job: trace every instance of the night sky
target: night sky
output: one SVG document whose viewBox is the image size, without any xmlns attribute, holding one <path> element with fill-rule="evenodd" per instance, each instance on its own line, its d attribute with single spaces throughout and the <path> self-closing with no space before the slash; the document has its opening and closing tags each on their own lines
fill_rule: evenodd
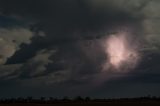
<svg viewBox="0 0 160 106">
<path fill-rule="evenodd" d="M 160 1 L 158 0 L 0 0 L 0 97 L 25 97 L 30 96 L 39 97 L 43 96 L 48 97 L 62 97 L 67 96 L 71 97 L 78 96 L 88 96 L 98 98 L 104 98 L 135 97 L 151 95 L 156 96 L 160 96 L 160 32 Z"/>
</svg>

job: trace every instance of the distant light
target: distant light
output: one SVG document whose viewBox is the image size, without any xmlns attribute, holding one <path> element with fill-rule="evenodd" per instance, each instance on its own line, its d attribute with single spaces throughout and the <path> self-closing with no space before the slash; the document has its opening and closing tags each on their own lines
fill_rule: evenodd
<svg viewBox="0 0 160 106">
<path fill-rule="evenodd" d="M 107 62 L 108 63 L 104 65 L 108 65 L 108 64 L 112 67 L 117 70 L 121 70 L 122 67 L 129 68 L 130 68 L 134 67 L 137 62 L 138 58 L 138 53 L 134 47 L 133 44 L 130 43 L 127 37 L 127 33 L 126 33 L 120 32 L 122 33 L 113 34 L 111 35 L 106 39 L 104 45 L 105 43 L 105 52 L 108 57 Z"/>
</svg>

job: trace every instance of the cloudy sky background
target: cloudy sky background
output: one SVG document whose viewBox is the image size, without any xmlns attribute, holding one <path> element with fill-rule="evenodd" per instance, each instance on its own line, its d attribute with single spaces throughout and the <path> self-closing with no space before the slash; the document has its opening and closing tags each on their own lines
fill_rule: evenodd
<svg viewBox="0 0 160 106">
<path fill-rule="evenodd" d="M 33 96 L 53 96 L 57 97 L 70 96 L 75 96 L 79 95 L 84 96 L 101 97 L 99 98 L 108 97 L 130 97 L 151 95 L 160 96 L 160 73 L 159 69 L 160 57 L 160 38 L 159 36 L 160 32 L 159 27 L 160 29 L 160 1 L 158 0 L 0 0 L 0 91 L 1 97 Z M 138 64 L 137 67 L 126 73 L 102 73 L 102 65 L 107 59 L 104 49 L 101 44 L 106 37 L 113 33 L 117 33 L 119 31 L 128 31 L 131 33 L 130 37 L 133 45 L 137 45 L 141 59 Z"/>
</svg>

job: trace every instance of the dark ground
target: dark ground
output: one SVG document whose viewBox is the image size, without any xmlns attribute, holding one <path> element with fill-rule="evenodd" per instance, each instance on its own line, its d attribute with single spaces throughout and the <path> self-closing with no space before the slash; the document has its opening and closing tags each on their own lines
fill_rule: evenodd
<svg viewBox="0 0 160 106">
<path fill-rule="evenodd" d="M 22 98 L 23 97 L 16 98 L 4 99 L 0 99 L 0 106 L 160 106 L 160 97 L 151 96 L 135 98 L 128 98 L 110 99 L 92 99 L 89 97 L 83 98 L 79 96 L 78 97 L 70 99 L 69 97 L 65 97 L 62 99 L 58 99 L 53 97 L 49 97 L 48 99 L 44 97 L 42 97 L 38 99 L 36 99 L 32 97 Z"/>
<path fill-rule="evenodd" d="M 91 101 L 93 102 L 68 102 L 52 103 L 10 103 L 0 104 L 0 106 L 160 106 L 160 101 L 117 101 L 101 102 L 95 102 Z"/>
</svg>

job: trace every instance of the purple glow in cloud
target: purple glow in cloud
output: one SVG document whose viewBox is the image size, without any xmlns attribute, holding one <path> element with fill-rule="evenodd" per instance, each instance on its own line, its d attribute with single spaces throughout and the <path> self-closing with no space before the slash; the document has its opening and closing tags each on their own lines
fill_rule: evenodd
<svg viewBox="0 0 160 106">
<path fill-rule="evenodd" d="M 135 48 L 136 44 L 135 42 L 135 44 L 131 44 L 129 40 L 130 40 L 129 37 L 129 33 L 123 32 L 118 32 L 120 33 L 112 34 L 107 38 L 105 40 L 103 45 L 104 45 L 105 52 L 108 58 L 106 63 L 105 63 L 103 67 L 104 67 L 104 70 L 108 70 L 108 68 L 111 68 L 117 71 L 123 71 L 134 68 L 138 62 L 139 58 L 140 57 L 137 49 Z"/>
</svg>

